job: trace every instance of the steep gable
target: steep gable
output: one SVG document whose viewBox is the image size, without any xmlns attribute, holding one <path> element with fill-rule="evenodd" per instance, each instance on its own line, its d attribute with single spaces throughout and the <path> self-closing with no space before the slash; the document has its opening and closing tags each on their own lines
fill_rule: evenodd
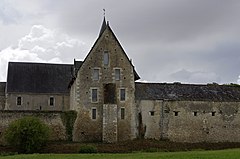
<svg viewBox="0 0 240 159">
<path fill-rule="evenodd" d="M 100 42 L 105 38 L 105 39 L 108 38 L 108 35 L 105 34 L 111 34 L 114 39 L 115 42 L 116 40 L 116 45 L 120 47 L 121 53 L 122 51 L 124 55 L 127 60 L 131 65 L 133 68 L 134 76 L 134 80 L 136 80 L 140 79 L 140 77 L 134 68 L 133 64 L 132 63 L 129 59 L 127 55 L 122 46 L 118 40 L 116 36 L 112 30 L 109 24 L 109 22 L 106 23 L 105 18 L 104 18 L 100 31 L 99 35 L 97 39 L 93 45 L 91 49 L 86 57 L 83 62 L 83 65 L 86 60 L 87 60 L 91 53 L 92 53 L 97 50 L 95 50 L 97 45 L 99 45 Z M 98 50 L 98 52 L 103 51 L 105 50 Z M 114 44 L 109 44 L 112 45 Z"/>
</svg>

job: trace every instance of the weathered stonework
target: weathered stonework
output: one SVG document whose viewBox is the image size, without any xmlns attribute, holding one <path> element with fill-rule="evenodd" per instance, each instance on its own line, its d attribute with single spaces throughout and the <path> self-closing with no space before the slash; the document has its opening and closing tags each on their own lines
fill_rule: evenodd
<svg viewBox="0 0 240 159">
<path fill-rule="evenodd" d="M 0 121 L 1 119 L 0 126 L 0 143 L 3 144 L 4 142 L 4 140 L 3 135 L 4 137 L 4 132 L 11 122 L 15 120 L 19 119 L 25 116 L 35 116 L 39 118 L 46 123 L 49 127 L 51 131 L 50 136 L 50 140 L 66 140 L 66 129 L 62 122 L 61 115 L 62 112 L 50 111 L 46 112 L 32 111 L 0 111 Z"/>
<path fill-rule="evenodd" d="M 240 142 L 240 136 L 238 132 L 240 131 L 240 121 L 239 123 L 240 116 L 239 112 L 240 104 L 239 102 L 223 102 L 189 101 L 173 101 L 145 100 L 143 101 L 138 101 L 138 107 L 143 116 L 143 125 L 146 126 L 145 138 L 166 139 L 171 141 L 182 142 Z M 154 115 L 150 113 L 154 111 Z"/>
<path fill-rule="evenodd" d="M 69 110 L 69 94 L 46 94 L 20 93 L 9 93 L 7 94 L 6 95 L 6 101 L 5 110 L 43 110 L 56 111 L 54 110 L 60 111 L 64 111 Z M 17 97 L 21 97 L 21 105 L 17 105 Z M 53 105 L 50 105 L 50 97 L 54 97 L 54 101 Z"/>
<path fill-rule="evenodd" d="M 0 110 L 4 109 L 5 105 L 6 97 L 5 96 L 5 92 L 6 82 L 0 82 Z"/>
<path fill-rule="evenodd" d="M 78 73 L 71 90 L 72 95 L 71 99 L 73 101 L 70 107 L 79 112 L 75 123 L 74 140 L 77 141 L 95 140 L 100 141 L 113 142 L 132 139 L 133 135 L 132 125 L 134 125 L 134 114 L 132 107 L 134 107 L 135 100 L 134 95 L 135 90 L 134 83 L 134 69 L 131 63 L 109 26 L 106 26 L 106 28 L 98 38 L 90 52 L 85 59 Z M 97 80 L 93 80 L 93 69 L 99 69 L 99 76 Z M 92 89 L 97 89 L 97 101 L 92 101 Z M 125 97 L 124 101 L 120 101 L 120 89 L 125 89 Z M 93 108 L 97 110 L 97 115 L 96 119 L 92 119 L 92 115 L 91 112 Z M 120 69 L 120 79 L 116 79 L 115 69 Z M 104 52 L 107 52 L 108 59 L 108 63 L 104 65 Z M 121 119 L 121 108 L 124 108 L 124 119 Z M 111 93 L 107 95 L 106 89 L 110 89 Z M 112 100 L 110 103 L 105 100 Z M 110 105 L 114 106 L 114 110 L 111 106 Z M 108 123 L 115 123 L 112 125 Z M 108 96 L 113 96 L 112 98 Z"/>
</svg>

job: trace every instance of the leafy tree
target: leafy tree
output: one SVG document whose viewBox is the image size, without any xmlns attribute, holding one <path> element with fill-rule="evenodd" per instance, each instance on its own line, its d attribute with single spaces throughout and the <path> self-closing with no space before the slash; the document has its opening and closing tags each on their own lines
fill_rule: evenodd
<svg viewBox="0 0 240 159">
<path fill-rule="evenodd" d="M 9 144 L 18 148 L 19 152 L 24 153 L 31 153 L 38 152 L 46 143 L 48 139 L 49 135 L 49 127 L 38 118 L 36 117 L 32 117 L 28 116 L 30 117 L 24 117 L 18 120 L 12 122 L 7 129 L 4 136 L 6 140 Z"/>
</svg>

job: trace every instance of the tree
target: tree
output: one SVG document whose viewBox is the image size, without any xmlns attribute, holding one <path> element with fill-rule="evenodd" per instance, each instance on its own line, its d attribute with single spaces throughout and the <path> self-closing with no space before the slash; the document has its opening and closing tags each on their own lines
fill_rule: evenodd
<svg viewBox="0 0 240 159">
<path fill-rule="evenodd" d="M 9 144 L 18 148 L 19 152 L 24 153 L 31 153 L 38 152 L 46 143 L 49 137 L 49 127 L 38 118 L 36 117 L 32 117 L 28 116 L 30 117 L 24 117 L 18 120 L 12 122 L 7 129 L 4 136 L 6 140 Z"/>
</svg>

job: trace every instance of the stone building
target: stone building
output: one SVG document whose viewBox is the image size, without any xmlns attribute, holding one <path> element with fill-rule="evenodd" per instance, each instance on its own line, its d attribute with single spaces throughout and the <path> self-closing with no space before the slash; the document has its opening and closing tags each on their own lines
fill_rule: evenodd
<svg viewBox="0 0 240 159">
<path fill-rule="evenodd" d="M 26 63 L 10 62 L 8 66 L 8 71 L 6 89 L 6 103 L 4 109 L 7 110 L 59 110 L 63 111 L 65 110 L 69 110 L 69 93 L 68 84 L 72 77 L 72 70 L 73 66 L 64 64 L 55 64 L 33 63 Z"/>
<path fill-rule="evenodd" d="M 104 18 L 100 31 L 96 41 L 87 56 L 83 61 L 74 61 L 73 65 L 59 64 L 27 63 L 22 63 L 10 62 L 8 68 L 8 75 L 6 83 L 0 83 L 0 104 L 1 108 L 9 113 L 9 110 L 19 110 L 23 111 L 36 110 L 50 110 L 59 111 L 74 110 L 78 113 L 74 124 L 73 137 L 74 141 L 89 142 L 97 141 L 110 142 L 114 142 L 128 140 L 136 138 L 148 138 L 160 140 L 166 140 L 182 142 L 240 142 L 240 86 L 234 85 L 220 85 L 216 84 L 200 85 L 174 83 L 170 84 L 166 83 L 147 83 L 135 82 L 140 78 L 133 65 L 111 28 Z M 0 118 L 4 115 L 4 111 L 1 111 Z"/>
</svg>

